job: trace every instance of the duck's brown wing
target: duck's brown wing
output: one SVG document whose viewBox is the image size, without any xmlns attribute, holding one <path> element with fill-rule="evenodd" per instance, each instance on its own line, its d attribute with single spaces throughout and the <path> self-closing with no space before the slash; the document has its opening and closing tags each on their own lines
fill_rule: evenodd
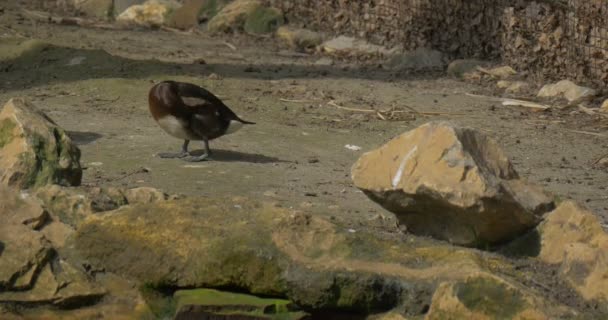
<svg viewBox="0 0 608 320">
<path fill-rule="evenodd" d="M 241 119 L 217 97 L 207 90 L 194 84 L 186 83 L 176 82 L 177 93 L 181 98 L 183 100 L 184 104 L 195 109 L 203 108 L 207 109 L 209 108 L 214 110 L 223 119 L 227 121 L 233 120 L 248 124 L 254 124 L 253 122 L 249 122 Z M 192 111 L 194 112 L 199 113 L 199 111 Z"/>
<path fill-rule="evenodd" d="M 211 108 L 201 108 L 197 110 L 197 111 L 190 119 L 190 129 L 200 136 L 205 137 L 209 139 L 214 139 L 220 136 L 225 132 L 228 125 L 224 120 L 219 119 L 216 111 Z"/>
</svg>

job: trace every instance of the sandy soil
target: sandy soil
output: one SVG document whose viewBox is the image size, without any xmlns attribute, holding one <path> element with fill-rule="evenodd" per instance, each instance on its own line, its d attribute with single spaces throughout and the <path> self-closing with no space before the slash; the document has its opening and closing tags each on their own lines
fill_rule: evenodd
<svg viewBox="0 0 608 320">
<path fill-rule="evenodd" d="M 1 22 L 3 36 L 22 36 L 40 39 L 54 44 L 41 54 L 3 63 L 0 73 L 0 102 L 15 96 L 27 96 L 71 133 L 83 151 L 84 185 L 154 186 L 170 193 L 201 195 L 231 194 L 273 199 L 295 207 L 305 207 L 363 222 L 385 214 L 354 187 L 349 177 L 350 167 L 361 153 L 427 121 L 445 119 L 481 130 L 495 138 L 504 146 L 522 176 L 542 185 L 562 199 L 573 198 L 595 211 L 604 221 L 608 221 L 608 170 L 592 168 L 593 161 L 608 152 L 605 137 L 575 133 L 572 129 L 607 133 L 607 121 L 582 114 L 571 115 L 567 112 L 535 113 L 527 110 L 497 106 L 492 102 L 464 95 L 468 93 L 492 94 L 494 90 L 436 74 L 412 74 L 382 70 L 373 65 L 363 66 L 337 61 L 330 66 L 317 64 L 320 56 L 295 56 L 271 39 L 255 39 L 244 36 L 213 38 L 199 34 L 187 35 L 151 30 L 120 31 L 37 24 L 19 18 L 15 12 L 6 9 Z M 178 150 L 181 142 L 167 135 L 154 123 L 147 110 L 147 91 L 154 83 L 165 79 L 185 80 L 204 86 L 219 96 L 241 116 L 258 124 L 212 142 L 215 161 L 195 164 L 156 158 L 156 152 Z M 407 110 L 406 106 L 417 110 L 446 113 L 432 116 L 405 114 L 395 121 L 384 121 L 373 115 L 342 110 L 327 104 L 330 100 L 347 107 Z M 346 143 L 362 147 L 361 151 L 347 150 Z M 233 51 L 225 42 L 233 43 L 238 49 Z"/>
</svg>

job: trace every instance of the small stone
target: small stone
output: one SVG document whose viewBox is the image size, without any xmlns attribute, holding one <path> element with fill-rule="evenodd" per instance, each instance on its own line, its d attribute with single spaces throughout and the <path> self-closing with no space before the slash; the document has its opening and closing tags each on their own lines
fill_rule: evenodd
<svg viewBox="0 0 608 320">
<path fill-rule="evenodd" d="M 387 64 L 391 70 L 443 70 L 447 64 L 446 57 L 442 52 L 426 48 L 418 48 L 418 49 L 391 57 Z"/>
<path fill-rule="evenodd" d="M 371 44 L 363 40 L 342 35 L 326 41 L 320 45 L 321 51 L 334 55 L 357 56 L 357 55 L 382 54 L 390 55 L 394 51 L 381 46 Z"/>
<path fill-rule="evenodd" d="M 159 26 L 164 25 L 172 12 L 181 6 L 178 2 L 171 0 L 147 0 L 145 3 L 131 6 L 123 12 L 116 18 L 117 22 L 145 26 Z"/>
<path fill-rule="evenodd" d="M 333 59 L 326 57 L 322 57 L 314 63 L 315 65 L 320 66 L 330 66 L 334 64 L 334 63 Z"/>
<path fill-rule="evenodd" d="M 319 159 L 315 157 L 312 157 L 308 159 L 308 163 L 314 164 L 312 163 L 318 163 L 319 161 Z"/>
<path fill-rule="evenodd" d="M 212 73 L 206 77 L 210 80 L 222 80 L 223 78 L 219 75 L 215 73 Z"/>
<path fill-rule="evenodd" d="M 459 59 L 451 62 L 448 66 L 447 70 L 447 74 L 450 76 L 461 78 L 466 74 L 473 73 L 477 72 L 477 67 L 481 67 L 485 66 L 489 64 L 489 62 L 479 60 L 469 59 Z"/>
<path fill-rule="evenodd" d="M 608 156 L 605 156 L 599 159 L 594 163 L 594 167 L 601 168 L 608 168 Z"/>
<path fill-rule="evenodd" d="M 500 66 L 502 67 L 498 67 L 489 69 L 484 69 L 485 72 L 494 77 L 501 79 L 505 79 L 517 74 L 517 73 L 512 67 L 508 66 Z"/>
<path fill-rule="evenodd" d="M 553 84 L 547 84 L 541 88 L 537 95 L 539 97 L 562 97 L 566 99 L 571 103 L 578 103 L 591 98 L 597 94 L 596 90 L 587 87 L 579 86 L 571 81 L 567 80 L 563 80 Z"/>
<path fill-rule="evenodd" d="M 125 197 L 127 200 L 128 204 L 133 205 L 133 204 L 142 203 L 144 204 L 151 203 L 158 201 L 164 201 L 170 198 L 166 193 L 161 191 L 154 188 L 148 187 L 138 187 L 140 188 L 127 189 L 124 193 Z"/>
<path fill-rule="evenodd" d="M 250 65 L 251 66 L 246 67 L 244 70 L 244 72 L 249 73 L 260 73 L 261 71 L 261 69 Z"/>
<path fill-rule="evenodd" d="M 606 99 L 602 104 L 599 110 L 599 112 L 606 113 L 608 113 L 608 99 Z"/>
<path fill-rule="evenodd" d="M 520 93 L 530 88 L 530 86 L 527 82 L 523 81 L 513 81 L 501 80 L 497 82 L 497 87 L 501 89 L 505 89 L 505 92 L 510 93 Z"/>
<path fill-rule="evenodd" d="M 113 0 L 114 14 L 115 15 L 117 16 L 124 12 L 125 10 L 134 5 L 138 5 L 143 3 L 147 1 L 148 0 Z"/>
<path fill-rule="evenodd" d="M 194 64 L 206 65 L 207 63 L 205 59 L 203 58 L 197 58 L 193 61 L 193 65 Z"/>
</svg>

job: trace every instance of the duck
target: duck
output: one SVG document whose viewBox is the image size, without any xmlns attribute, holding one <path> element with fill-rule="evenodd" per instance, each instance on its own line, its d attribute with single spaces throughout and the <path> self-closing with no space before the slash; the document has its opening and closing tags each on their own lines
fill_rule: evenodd
<svg viewBox="0 0 608 320">
<path fill-rule="evenodd" d="M 161 158 L 178 158 L 191 162 L 211 160 L 211 152 L 208 141 L 236 132 L 245 125 L 252 125 L 256 122 L 246 121 L 237 116 L 230 108 L 211 92 L 195 84 L 175 81 L 165 80 L 152 86 L 148 96 L 149 110 L 156 123 L 168 134 L 183 141 L 180 153 L 165 152 L 157 154 Z M 191 154 L 188 150 L 190 141 L 202 141 L 204 145 L 204 154 L 196 156 Z"/>
</svg>

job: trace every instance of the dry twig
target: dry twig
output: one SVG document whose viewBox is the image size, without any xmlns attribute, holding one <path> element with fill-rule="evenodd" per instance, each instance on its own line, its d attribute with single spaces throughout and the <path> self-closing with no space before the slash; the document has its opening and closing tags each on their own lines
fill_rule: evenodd
<svg viewBox="0 0 608 320">
<path fill-rule="evenodd" d="M 231 49 L 231 50 L 236 51 L 237 49 L 236 47 L 228 42 L 224 41 L 223 44 Z"/>
<path fill-rule="evenodd" d="M 574 133 L 576 133 L 595 136 L 602 137 L 608 137 L 608 135 L 600 133 L 586 131 L 576 130 L 567 130 Z"/>
<path fill-rule="evenodd" d="M 546 110 L 552 107 L 549 106 L 528 101 L 522 100 L 513 99 L 487 96 L 466 93 L 466 95 L 471 97 L 480 98 L 492 101 L 501 102 L 505 106 L 519 106 L 539 110 Z"/>
<path fill-rule="evenodd" d="M 414 109 L 408 106 L 404 106 L 412 111 L 399 110 L 395 110 L 393 108 L 382 110 L 367 109 L 351 108 L 339 105 L 332 100 L 327 103 L 327 104 L 336 108 L 349 111 L 356 112 L 371 113 L 375 113 L 377 117 L 383 120 L 387 120 L 387 117 L 392 118 L 396 114 L 407 114 L 430 115 L 434 116 L 441 115 L 448 115 L 452 116 L 465 115 L 460 113 L 432 112 L 421 112 Z"/>
<path fill-rule="evenodd" d="M 290 99 L 280 98 L 282 99 L 278 99 L 283 102 L 298 103 L 311 103 L 316 101 L 314 100 L 306 100 Z"/>
</svg>

